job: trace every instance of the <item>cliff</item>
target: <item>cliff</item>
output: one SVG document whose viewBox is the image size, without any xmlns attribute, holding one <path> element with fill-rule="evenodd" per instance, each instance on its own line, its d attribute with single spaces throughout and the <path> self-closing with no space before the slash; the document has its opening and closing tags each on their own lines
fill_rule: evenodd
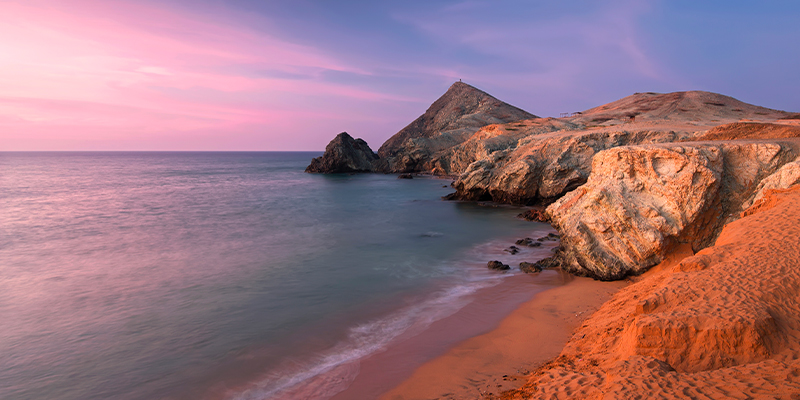
<svg viewBox="0 0 800 400">
<path fill-rule="evenodd" d="M 743 218 L 725 226 L 714 245 L 692 256 L 666 264 L 619 292 L 583 323 L 558 357 L 535 371 L 522 389 L 503 393 L 501 399 L 600 398 L 635 398 L 645 393 L 651 398 L 749 399 L 753 398 L 792 399 L 800 392 L 800 280 L 800 249 L 795 242 L 800 235 L 800 186 L 768 192 L 762 200 L 745 212 Z"/>
<path fill-rule="evenodd" d="M 585 183 L 591 170 L 591 158 L 600 151 L 620 146 L 642 144 L 697 140 L 702 135 L 711 135 L 703 140 L 718 140 L 726 135 L 730 138 L 763 137 L 796 137 L 800 128 L 783 124 L 764 125 L 763 122 L 775 122 L 792 114 L 785 112 L 751 105 L 724 95 L 699 91 L 665 93 L 640 93 L 557 120 L 564 124 L 550 133 L 541 131 L 518 138 L 512 143 L 480 158 L 463 170 L 452 168 L 457 173 L 462 173 L 455 183 L 456 192 L 450 198 L 466 200 L 484 200 L 525 205 L 547 204 Z M 509 129 L 519 124 L 505 124 L 494 129 Z M 743 118 L 752 123 L 735 123 Z"/>
<path fill-rule="evenodd" d="M 667 252 L 679 244 L 688 243 L 696 253 L 713 243 L 723 226 L 738 218 L 746 202 L 755 195 L 758 185 L 797 157 L 792 147 L 798 143 L 736 141 L 723 143 L 705 142 L 620 147 L 598 153 L 593 159 L 591 173 L 586 184 L 570 192 L 548 207 L 546 212 L 554 226 L 562 235 L 562 248 L 557 257 L 563 268 L 573 273 L 605 280 L 619 279 L 631 274 L 639 274 L 662 261 Z"/>
<path fill-rule="evenodd" d="M 738 218 L 739 213 L 770 189 L 787 187 L 800 181 L 800 163 L 796 163 L 800 127 L 793 114 L 748 104 L 727 96 L 701 91 L 637 94 L 563 118 L 539 118 L 500 101 L 475 88 L 458 81 L 421 116 L 385 142 L 376 156 L 363 141 L 341 134 L 328 145 L 324 156 L 313 161 L 307 172 L 421 172 L 458 177 L 453 185 L 457 191 L 446 198 L 529 205 L 550 205 L 546 214 L 562 235 L 562 248 L 553 261 L 572 273 L 608 280 L 639 274 L 659 263 L 672 247 L 688 242 L 695 252 L 710 246 L 726 224 Z"/>
</svg>

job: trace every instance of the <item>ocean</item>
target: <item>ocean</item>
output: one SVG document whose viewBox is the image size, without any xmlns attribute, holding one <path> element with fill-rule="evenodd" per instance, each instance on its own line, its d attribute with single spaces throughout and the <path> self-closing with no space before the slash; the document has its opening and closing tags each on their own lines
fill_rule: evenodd
<svg viewBox="0 0 800 400">
<path fill-rule="evenodd" d="M 539 248 L 524 248 L 516 256 L 504 251 L 516 238 L 545 236 L 550 226 L 516 219 L 519 209 L 440 200 L 451 191 L 450 181 L 425 177 L 408 180 L 382 174 L 320 175 L 302 172 L 316 152 L 94 152 L 0 153 L 0 398 L 5 399 L 326 399 L 342 393 L 358 378 L 360 362 L 426 333 L 427 328 L 459 313 L 470 323 L 469 335 L 488 331 L 518 304 L 558 282 L 549 274 L 527 275 L 514 268 L 506 273 L 487 270 L 486 261 L 497 259 L 513 265 L 548 257 L 554 242 Z M 420 352 L 393 374 L 395 381 L 454 343 L 446 342 Z M 468 312 L 477 301 L 492 303 L 497 312 Z"/>
</svg>

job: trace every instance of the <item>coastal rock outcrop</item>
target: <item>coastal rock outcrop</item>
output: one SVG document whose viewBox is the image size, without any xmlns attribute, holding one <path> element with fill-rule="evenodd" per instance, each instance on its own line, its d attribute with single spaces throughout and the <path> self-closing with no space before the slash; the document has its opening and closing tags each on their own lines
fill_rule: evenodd
<svg viewBox="0 0 800 400">
<path fill-rule="evenodd" d="M 390 138 L 379 148 L 378 153 L 381 159 L 381 170 L 388 172 L 407 172 L 426 171 L 424 165 L 430 161 L 430 157 L 437 152 L 462 143 L 482 127 L 491 124 L 499 124 L 538 117 L 532 114 L 503 102 L 482 91 L 462 82 L 455 82 L 446 93 L 434 102 L 425 113 Z"/>
<path fill-rule="evenodd" d="M 787 189 L 769 191 L 763 205 L 749 215 L 726 226 L 714 245 L 696 254 L 663 266 L 662 270 L 622 289 L 579 327 L 559 356 L 532 374 L 528 383 L 515 393 L 504 393 L 507 399 L 593 398 L 634 398 L 646 392 L 649 398 L 700 398 L 707 399 L 794 398 L 800 391 L 800 323 L 800 246 L 787 245 L 787 238 L 800 238 L 800 186 Z"/>
<path fill-rule="evenodd" d="M 372 172 L 376 171 L 374 163 L 378 160 L 378 156 L 373 152 L 365 141 L 361 139 L 354 139 L 346 132 L 342 132 L 335 137 L 326 147 L 324 155 L 313 159 L 310 165 L 306 168 L 305 172 L 318 173 L 338 173 L 361 172 Z"/>
<path fill-rule="evenodd" d="M 531 209 L 517 215 L 517 217 L 523 219 L 527 221 L 542 222 L 548 222 L 547 217 L 543 209 L 539 208 Z"/>
<path fill-rule="evenodd" d="M 542 267 L 539 265 L 535 263 L 525 262 L 520 262 L 519 267 L 522 272 L 529 273 L 537 273 L 542 271 Z"/>
<path fill-rule="evenodd" d="M 454 184 L 456 191 L 452 198 L 466 200 L 491 201 L 524 205 L 537 204 L 547 204 L 585 183 L 591 171 L 593 158 L 597 152 L 610 148 L 631 144 L 658 143 L 673 142 L 690 136 L 687 132 L 664 131 L 634 131 L 617 130 L 613 131 L 570 131 L 530 136 L 520 140 L 513 152 L 498 151 L 485 158 L 472 163 Z"/>
<path fill-rule="evenodd" d="M 560 251 L 557 256 L 563 268 L 573 273 L 605 280 L 619 279 L 632 274 L 638 274 L 659 263 L 670 248 L 679 243 L 689 243 L 696 252 L 710 245 L 725 224 L 738 218 L 743 204 L 754 192 L 759 182 L 796 157 L 792 147 L 781 143 L 735 142 L 723 143 L 708 142 L 703 144 L 672 144 L 619 147 L 601 152 L 594 157 L 590 175 L 586 184 L 564 196 L 546 209 L 553 225 L 562 234 Z"/>
<path fill-rule="evenodd" d="M 472 160 L 455 183 L 456 192 L 449 198 L 520 204 L 548 204 L 573 189 L 585 183 L 591 170 L 591 159 L 597 152 L 617 146 L 699 140 L 710 129 L 722 124 L 729 124 L 708 132 L 709 137 L 714 139 L 796 137 L 800 131 L 794 126 L 751 122 L 745 123 L 735 122 L 744 119 L 759 121 L 775 121 L 790 115 L 786 112 L 755 106 L 720 94 L 698 91 L 663 93 L 640 93 L 557 120 L 551 123 L 552 129 L 535 131 L 510 141 L 506 134 L 504 140 L 510 144 L 479 152 L 472 149 L 473 159 L 460 155 L 459 159 Z M 448 166 L 436 160 L 450 160 L 446 154 L 434 158 L 431 167 L 447 171 Z M 497 130 L 509 129 L 523 122 L 529 124 L 540 119 L 492 127 Z M 451 171 L 459 171 L 457 165 L 449 167 Z"/>
</svg>

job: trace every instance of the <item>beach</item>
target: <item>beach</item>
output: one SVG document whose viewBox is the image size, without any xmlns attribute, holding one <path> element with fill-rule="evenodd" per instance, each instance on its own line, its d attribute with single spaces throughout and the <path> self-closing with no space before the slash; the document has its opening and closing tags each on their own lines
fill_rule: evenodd
<svg viewBox="0 0 800 400">
<path fill-rule="evenodd" d="M 439 399 L 470 399 L 498 393 L 518 387 L 525 382 L 527 374 L 557 355 L 583 320 L 601 306 L 615 292 L 627 284 L 623 282 L 601 282 L 586 278 L 575 277 L 561 273 L 567 283 L 563 286 L 541 292 L 515 310 L 490 332 L 470 338 L 458 344 L 439 357 L 426 363 L 415 371 L 407 380 L 381 396 L 382 400 Z"/>
<path fill-rule="evenodd" d="M 382 396 L 381 400 L 494 398 L 505 399 L 550 398 L 629 398 L 647 393 L 650 398 L 684 398 L 737 399 L 760 398 L 796 399 L 800 392 L 798 292 L 800 285 L 800 252 L 785 239 L 800 234 L 800 187 L 772 191 L 742 214 L 743 218 L 726 226 L 715 245 L 694 254 L 688 246 L 677 246 L 659 266 L 626 282 L 606 283 L 577 278 L 565 286 L 541 293 L 514 311 L 493 331 L 462 342 L 442 356 L 417 369 L 409 379 Z"/>
</svg>

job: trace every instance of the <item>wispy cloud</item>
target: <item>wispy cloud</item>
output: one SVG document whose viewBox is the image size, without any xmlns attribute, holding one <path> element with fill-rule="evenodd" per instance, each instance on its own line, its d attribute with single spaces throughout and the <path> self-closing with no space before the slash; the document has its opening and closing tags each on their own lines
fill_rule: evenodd
<svg viewBox="0 0 800 400">
<path fill-rule="evenodd" d="M 224 19 L 183 9 L 175 9 L 144 2 L 72 1 L 68 4 L 40 1 L 0 3 L 0 116 L 5 121 L 15 121 L 15 132 L 47 130 L 50 123 L 85 142 L 100 138 L 86 137 L 89 127 L 102 127 L 104 132 L 123 130 L 134 134 L 143 130 L 168 132 L 204 129 L 230 132 L 241 124 L 260 125 L 265 128 L 291 125 L 289 120 L 337 117 L 321 106 L 320 98 L 354 101 L 415 101 L 404 97 L 316 79 L 286 79 L 291 75 L 336 71 L 357 74 L 370 73 L 329 56 L 315 47 L 288 42 L 264 32 L 229 24 Z M 32 133 L 24 142 L 1 140 L 5 149 L 36 148 L 37 137 Z"/>
<path fill-rule="evenodd" d="M 601 5 L 590 3 L 567 2 L 537 7 L 516 1 L 468 1 L 444 6 L 435 11 L 394 13 L 395 19 L 412 27 L 445 48 L 462 49 L 466 52 L 464 67 L 457 72 L 462 76 L 499 87 L 511 89 L 523 87 L 529 92 L 548 94 L 536 99 L 529 99 L 524 104 L 552 113 L 556 110 L 550 106 L 555 102 L 572 103 L 601 79 L 618 83 L 647 81 L 671 84 L 676 82 L 676 78 L 666 67 L 655 62 L 647 50 L 647 37 L 643 33 L 643 21 L 653 9 L 646 4 L 634 1 L 605 2 Z M 558 91 L 569 94 L 556 99 Z M 466 61 L 471 56 L 475 62 Z"/>
</svg>

